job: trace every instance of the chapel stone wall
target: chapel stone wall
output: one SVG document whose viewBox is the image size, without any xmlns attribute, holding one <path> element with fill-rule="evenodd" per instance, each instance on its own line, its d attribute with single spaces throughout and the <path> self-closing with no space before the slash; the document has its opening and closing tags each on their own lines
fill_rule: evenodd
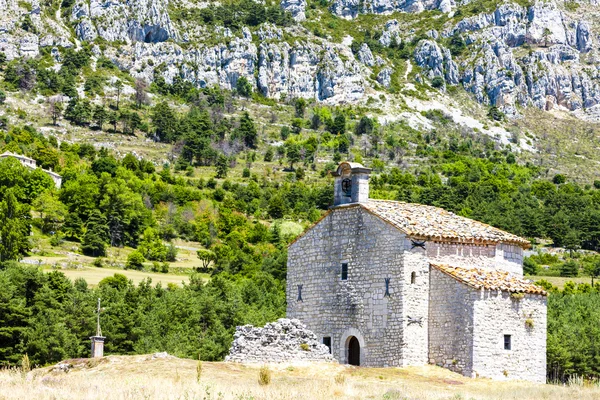
<svg viewBox="0 0 600 400">
<path fill-rule="evenodd" d="M 403 300 L 401 294 L 406 284 L 406 278 L 402 272 L 403 255 L 406 244 L 405 236 L 401 232 L 359 207 L 353 206 L 344 206 L 332 210 L 324 219 L 288 248 L 287 317 L 299 319 L 320 338 L 331 337 L 332 355 L 342 363 L 347 362 L 346 344 L 350 335 L 358 338 L 361 348 L 361 366 L 402 366 L 403 345 Z M 341 280 L 341 263 L 348 263 L 348 280 Z M 298 285 L 302 285 L 302 301 L 298 301 Z M 385 294 L 386 279 L 389 279 L 389 296 Z"/>
<path fill-rule="evenodd" d="M 434 364 L 468 376 L 472 376 L 473 319 L 473 304 L 475 293 L 465 285 L 434 268 L 430 268 L 429 315 L 429 363 Z"/>
<path fill-rule="evenodd" d="M 487 244 L 465 243 L 439 242 L 430 241 L 426 243 L 427 255 L 431 261 L 453 265 L 460 265 L 464 267 L 475 267 L 493 270 L 502 270 L 510 272 L 518 276 L 523 276 L 522 266 L 523 252 L 522 247 L 508 244 Z"/>
<path fill-rule="evenodd" d="M 547 296 L 528 294 L 513 296 L 506 292 L 492 291 L 487 290 L 481 292 L 473 307 L 474 315 L 474 335 L 473 371 L 474 375 L 496 379 L 526 380 L 535 382 L 546 383 L 546 362 Z M 510 335 L 511 349 L 505 351 L 504 344 L 504 335 Z"/>
</svg>

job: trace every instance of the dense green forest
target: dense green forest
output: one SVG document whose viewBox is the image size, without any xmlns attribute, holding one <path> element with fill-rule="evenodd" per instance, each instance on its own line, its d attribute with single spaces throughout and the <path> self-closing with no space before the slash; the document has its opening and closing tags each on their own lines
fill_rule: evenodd
<svg viewBox="0 0 600 400">
<path fill-rule="evenodd" d="M 333 201 L 333 188 L 329 174 L 343 158 L 361 162 L 372 168 L 371 197 L 416 202 L 438 206 L 499 227 L 532 240 L 542 239 L 572 252 L 561 259 L 538 254 L 526 260 L 526 273 L 534 274 L 551 264 L 550 272 L 564 276 L 599 275 L 598 258 L 579 250 L 600 250 L 600 181 L 582 185 L 560 174 L 548 177 L 546 168 L 523 161 L 516 150 L 489 137 L 462 130 L 440 111 L 422 113 L 436 128 L 428 132 L 417 131 L 401 121 L 381 126 L 361 108 L 320 106 L 297 98 L 278 103 L 256 94 L 242 78 L 233 93 L 215 87 L 199 89 L 176 78 L 171 85 L 158 78 L 152 85 L 123 76 L 111 83 L 118 94 L 102 104 L 78 97 L 76 87 L 82 84 L 86 93 L 102 95 L 110 74 L 118 74 L 112 62 L 99 58 L 94 74 L 88 71 L 90 52 L 85 46 L 81 51 L 64 50 L 61 69 L 47 69 L 48 53 L 35 59 L 6 62 L 0 58 L 4 89 L 9 95 L 38 94 L 48 97 L 48 127 L 62 123 L 94 133 L 150 141 L 171 146 L 170 157 L 165 162 L 94 146 L 84 140 L 65 140 L 43 133 L 22 110 L 7 110 L 17 118 L 0 118 L 0 152 L 9 151 L 33 157 L 41 167 L 59 172 L 64 179 L 60 190 L 42 170 L 29 170 L 12 158 L 0 159 L 0 364 L 15 364 L 27 353 L 34 364 L 42 365 L 88 354 L 89 336 L 95 332 L 95 306 L 98 296 L 103 300 L 102 326 L 108 353 L 129 354 L 165 351 L 178 356 L 220 361 L 226 355 L 236 325 L 250 323 L 259 325 L 285 315 L 286 246 L 295 236 L 281 229 L 283 221 L 294 221 L 304 227 L 317 220 Z M 97 258 L 94 265 L 102 267 L 109 248 L 134 248 L 124 268 L 152 268 L 166 272 L 177 255 L 176 238 L 200 243 L 197 272 L 185 286 L 157 286 L 148 281 L 136 286 L 118 274 L 91 288 L 82 280 L 71 282 L 59 271 L 44 273 L 37 267 L 16 263 L 36 249 L 31 236 L 49 238 L 52 247 L 71 242 L 79 253 Z M 598 377 L 598 292 L 588 284 L 553 291 L 549 298 L 548 349 L 549 378 L 562 380 L 574 373 Z M 134 87 L 134 96 L 120 96 L 124 83 Z M 53 96 L 62 94 L 72 97 L 65 106 Z"/>
</svg>

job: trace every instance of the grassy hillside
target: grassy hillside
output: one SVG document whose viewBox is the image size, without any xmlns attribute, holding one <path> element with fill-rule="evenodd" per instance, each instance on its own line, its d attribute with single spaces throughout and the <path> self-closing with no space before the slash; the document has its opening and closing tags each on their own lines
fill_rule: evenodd
<svg viewBox="0 0 600 400">
<path fill-rule="evenodd" d="M 228 363 L 202 363 L 200 379 L 198 378 L 196 361 L 173 358 L 154 358 L 150 355 L 136 356 L 111 356 L 98 361 L 78 359 L 65 361 L 74 366 L 68 373 L 60 371 L 54 372 L 52 367 L 37 369 L 25 374 L 16 369 L 0 371 L 0 396 L 1 400 L 32 398 L 40 400 L 53 399 L 121 399 L 140 398 L 163 399 L 378 399 L 387 400 L 414 399 L 493 399 L 497 400 L 510 399 L 597 399 L 600 395 L 600 388 L 596 385 L 588 385 L 575 381 L 566 386 L 544 385 L 521 382 L 498 382 L 485 379 L 470 379 L 444 369 L 430 366 L 403 368 L 362 368 L 333 364 L 293 365 L 270 365 L 271 381 L 269 385 L 259 385 L 258 381 L 260 366 Z"/>
</svg>

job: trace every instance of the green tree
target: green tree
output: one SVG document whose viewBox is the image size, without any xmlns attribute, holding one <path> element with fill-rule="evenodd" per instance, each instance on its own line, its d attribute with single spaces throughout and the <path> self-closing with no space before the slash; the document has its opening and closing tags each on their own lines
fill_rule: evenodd
<svg viewBox="0 0 600 400">
<path fill-rule="evenodd" d="M 542 33 L 542 38 L 544 41 L 544 47 L 548 47 L 548 41 L 552 33 L 549 28 L 545 27 Z"/>
<path fill-rule="evenodd" d="M 154 126 L 154 133 L 157 139 L 162 142 L 173 142 L 177 137 L 177 119 L 175 114 L 171 107 L 165 102 L 160 102 L 154 106 L 151 115 L 152 122 Z"/>
<path fill-rule="evenodd" d="M 97 105 L 94 107 L 93 116 L 93 120 L 96 126 L 101 130 L 103 129 L 103 126 L 105 122 L 110 118 L 106 109 L 103 105 Z"/>
<path fill-rule="evenodd" d="M 366 116 L 363 116 L 357 125 L 355 130 L 357 135 L 362 135 L 364 134 L 369 135 L 373 132 L 374 126 L 374 120 Z"/>
<path fill-rule="evenodd" d="M 19 204 L 11 188 L 4 194 L 4 199 L 0 204 L 0 263 L 11 260 L 17 260 L 28 253 L 30 249 L 30 244 L 28 238 L 30 231 L 29 220 L 30 222 L 29 209 L 27 206 Z"/>
<path fill-rule="evenodd" d="M 246 146 L 253 149 L 257 147 L 258 139 L 258 135 L 253 121 L 248 112 L 244 112 L 241 117 L 239 123 L 239 127 L 237 131 L 236 137 L 240 137 L 243 141 Z"/>
<path fill-rule="evenodd" d="M 138 248 L 139 252 L 143 255 L 145 259 L 153 261 L 166 261 L 167 259 L 168 248 L 162 241 L 157 230 L 153 228 L 149 227 L 144 230 L 143 236 L 139 244 Z"/>
<path fill-rule="evenodd" d="M 285 213 L 285 203 L 281 195 L 273 195 L 269 201 L 268 208 L 268 212 L 270 217 L 274 219 L 279 219 L 283 217 Z"/>
<path fill-rule="evenodd" d="M 206 249 L 201 249 L 197 251 L 197 256 L 202 263 L 202 267 L 205 272 L 210 264 L 210 263 L 215 261 L 215 254 L 213 251 Z"/>
<path fill-rule="evenodd" d="M 576 261 L 572 260 L 567 261 L 561 265 L 560 270 L 560 275 L 563 277 L 574 277 L 578 276 L 579 270 L 579 265 Z"/>
<path fill-rule="evenodd" d="M 229 162 L 228 158 L 224 155 L 220 154 L 217 159 L 216 166 L 216 177 L 219 178 L 223 179 L 227 177 L 227 175 L 229 168 Z"/>
<path fill-rule="evenodd" d="M 90 217 L 87 222 L 85 232 L 83 236 L 81 248 L 84 254 L 95 257 L 106 256 L 106 243 L 109 238 L 109 228 L 107 222 L 106 217 L 96 210 Z"/>
<path fill-rule="evenodd" d="M 120 79 L 116 79 L 113 83 L 113 87 L 116 93 L 116 110 L 119 110 L 121 93 L 124 87 L 123 83 Z"/>
<path fill-rule="evenodd" d="M 58 232 L 62 225 L 67 214 L 67 209 L 52 192 L 45 192 L 35 199 L 33 203 L 33 208 L 40 213 L 40 217 L 42 221 L 42 231 L 45 233 Z"/>
<path fill-rule="evenodd" d="M 523 261 L 523 273 L 527 275 L 536 275 L 538 271 L 538 265 L 529 257 L 525 257 Z"/>
<path fill-rule="evenodd" d="M 52 99 L 50 100 L 49 101 L 49 107 L 48 111 L 52 120 L 54 126 L 55 125 L 56 127 L 58 120 L 62 115 L 62 114 L 64 110 L 64 106 L 61 100 L 59 99 Z"/>
<path fill-rule="evenodd" d="M 289 141 L 285 143 L 286 154 L 288 161 L 290 164 L 290 169 L 294 169 L 293 165 L 301 159 L 300 146 L 300 145 L 291 139 Z"/>
<path fill-rule="evenodd" d="M 333 123 L 331 126 L 330 132 L 333 134 L 344 134 L 346 130 L 346 120 L 344 115 L 342 114 L 338 114 L 333 121 Z"/>
<path fill-rule="evenodd" d="M 296 98 L 294 102 L 295 116 L 296 118 L 300 118 L 300 119 L 304 118 L 306 108 L 307 104 L 305 99 L 303 98 Z"/>
<path fill-rule="evenodd" d="M 252 86 L 248 80 L 245 76 L 240 76 L 242 77 L 239 77 L 236 83 L 236 91 L 239 95 L 247 98 L 251 96 L 252 94 Z"/>
</svg>

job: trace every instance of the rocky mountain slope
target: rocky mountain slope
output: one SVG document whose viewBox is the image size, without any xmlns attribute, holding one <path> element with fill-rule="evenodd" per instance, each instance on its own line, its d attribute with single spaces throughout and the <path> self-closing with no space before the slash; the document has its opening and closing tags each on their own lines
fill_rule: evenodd
<svg viewBox="0 0 600 400">
<path fill-rule="evenodd" d="M 600 115 L 598 32 L 595 14 L 600 8 L 595 0 L 523 2 L 427 0 L 393 2 L 388 0 L 374 1 L 341 0 L 314 2 L 303 0 L 281 0 L 280 4 L 262 6 L 247 0 L 240 4 L 251 11 L 247 20 L 230 22 L 225 29 L 221 15 L 227 8 L 219 3 L 190 0 L 65 1 L 50 3 L 33 0 L 1 0 L 0 5 L 5 11 L 1 21 L 0 50 L 10 59 L 35 56 L 49 47 L 59 63 L 59 49 L 89 43 L 96 57 L 106 57 L 134 76 L 151 81 L 161 76 L 168 84 L 178 77 L 201 87 L 217 84 L 232 90 L 242 75 L 264 96 L 277 99 L 301 97 L 331 104 L 364 103 L 371 99 L 386 98 L 383 104 L 388 106 L 391 91 L 402 104 L 414 89 L 430 90 L 431 84 L 442 93 L 450 87 L 463 87 L 481 104 L 495 106 L 508 115 L 518 115 L 521 107 L 571 111 L 583 119 L 598 119 Z M 274 23 L 268 22 L 275 8 L 287 12 Z"/>
</svg>

